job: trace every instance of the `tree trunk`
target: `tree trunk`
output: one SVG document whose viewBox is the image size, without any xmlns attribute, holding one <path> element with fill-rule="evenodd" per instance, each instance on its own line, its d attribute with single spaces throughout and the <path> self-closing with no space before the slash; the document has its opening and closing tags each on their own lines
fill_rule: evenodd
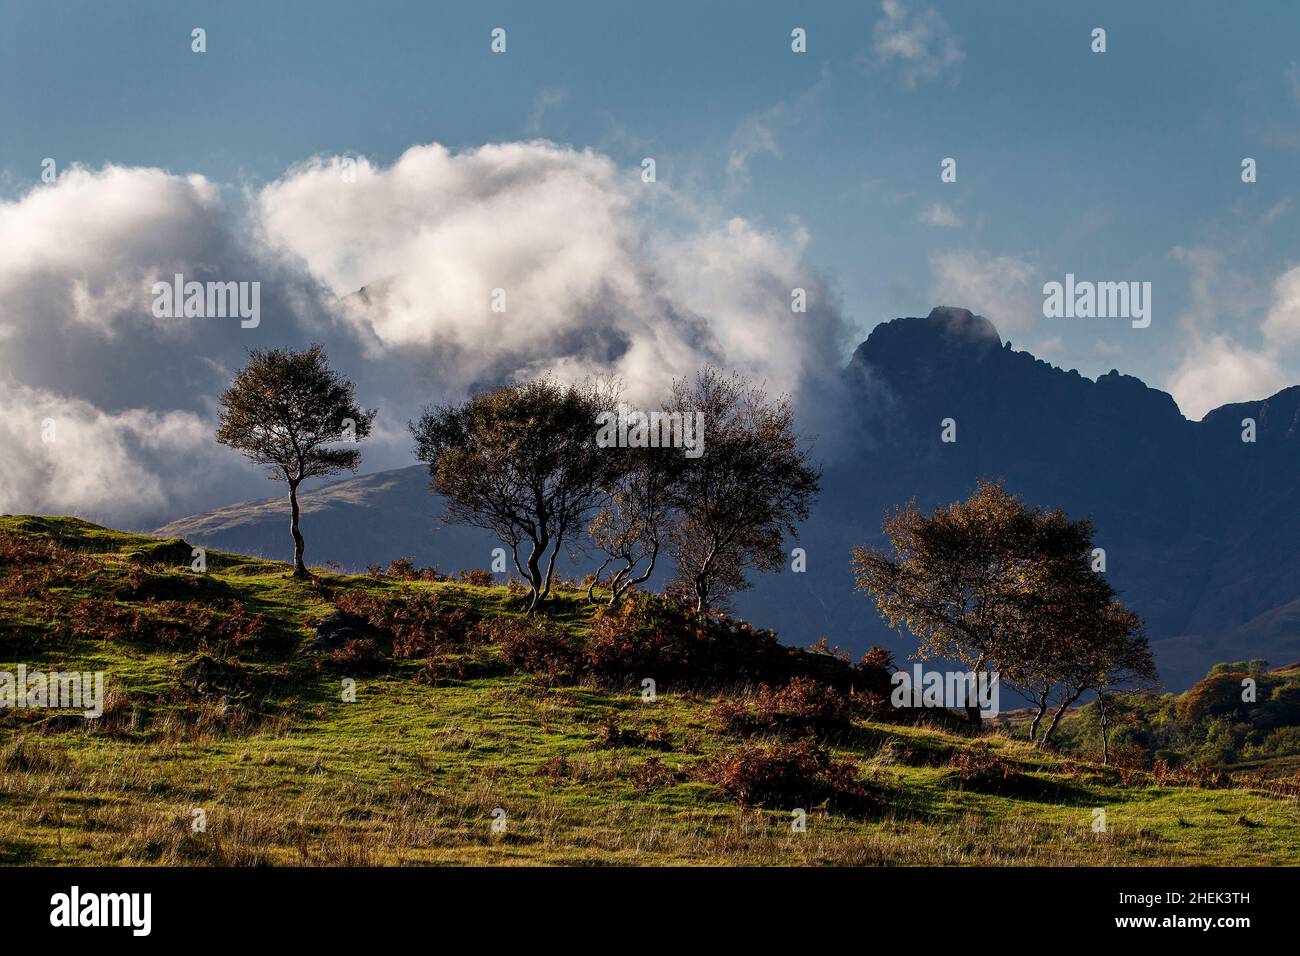
<svg viewBox="0 0 1300 956">
<path fill-rule="evenodd" d="M 624 567 L 618 569 L 609 581 L 610 597 L 606 605 L 612 608 L 616 606 L 626 586 L 624 582 L 627 575 L 634 566 L 631 559 L 624 556 Z"/>
<path fill-rule="evenodd" d="M 986 663 L 982 658 L 975 669 L 970 672 L 973 679 L 967 686 L 965 690 L 965 709 L 967 720 L 972 726 L 981 727 L 983 720 L 977 690 L 977 675 L 984 672 Z"/>
<path fill-rule="evenodd" d="M 1068 698 L 1062 701 L 1061 705 L 1056 709 L 1049 725 L 1043 734 L 1039 742 L 1039 748 L 1046 748 L 1050 741 L 1051 737 L 1068 707 L 1077 699 L 1077 695 L 1074 697 Z"/>
<path fill-rule="evenodd" d="M 706 616 L 709 609 L 706 600 L 710 583 L 710 576 L 714 562 L 719 550 L 716 541 L 712 546 L 708 555 L 694 578 L 694 588 L 697 599 L 695 613 L 698 619 L 703 620 Z"/>
<path fill-rule="evenodd" d="M 1047 709 L 1047 699 L 1048 693 L 1044 692 L 1038 699 L 1038 709 L 1031 723 L 1029 731 L 1029 740 L 1035 743 L 1037 736 L 1037 730 L 1040 724 L 1042 718 L 1045 714 Z"/>
<path fill-rule="evenodd" d="M 530 589 L 529 611 L 535 610 L 540 603 L 542 595 L 541 590 L 542 574 L 540 564 L 541 557 L 549 543 L 546 538 L 535 540 L 527 560 L 527 576 Z"/>
<path fill-rule="evenodd" d="M 587 598 L 590 603 L 596 603 L 594 596 L 594 589 L 600 580 L 600 576 L 608 566 L 614 559 L 612 557 L 605 560 L 593 576 L 588 589 Z"/>
<path fill-rule="evenodd" d="M 298 482 L 290 481 L 289 486 L 289 491 L 291 506 L 291 531 L 295 546 L 293 576 L 299 578 L 305 578 L 309 576 L 303 560 L 305 544 L 300 528 L 300 509 L 297 494 Z"/>
<path fill-rule="evenodd" d="M 656 543 L 650 554 L 649 564 L 645 572 L 637 577 L 624 580 L 620 580 L 618 589 L 611 595 L 610 606 L 614 605 L 619 597 L 632 587 L 638 586 L 648 580 L 652 575 L 656 564 L 658 551 L 658 544 Z M 633 570 L 635 565 L 630 562 L 626 570 L 630 574 Z"/>
<path fill-rule="evenodd" d="M 1105 703 L 1105 694 L 1102 692 L 1098 692 L 1098 702 L 1100 723 L 1103 741 L 1103 766 L 1108 765 L 1109 757 L 1108 734 L 1108 714 Z"/>
<path fill-rule="evenodd" d="M 562 544 L 565 530 L 562 525 L 559 530 L 548 560 L 541 595 L 542 599 L 549 596 L 554 568 L 557 556 Z"/>
</svg>

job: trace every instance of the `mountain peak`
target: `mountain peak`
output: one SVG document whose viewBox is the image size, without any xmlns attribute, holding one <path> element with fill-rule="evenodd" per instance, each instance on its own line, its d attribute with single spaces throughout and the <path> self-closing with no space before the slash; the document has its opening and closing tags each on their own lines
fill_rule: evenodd
<svg viewBox="0 0 1300 956">
<path fill-rule="evenodd" d="M 984 342 L 991 341 L 1001 345 L 1000 335 L 991 321 L 964 308 L 949 306 L 935 306 L 923 321 L 928 325 L 942 330 L 946 334 L 956 338 Z"/>
<path fill-rule="evenodd" d="M 1002 347 L 1002 339 L 991 321 L 964 308 L 938 305 L 926 317 L 903 317 L 879 324 L 856 350 L 853 362 L 884 366 L 906 367 L 923 358 L 931 359 L 938 354 L 954 354 L 977 358 Z"/>
</svg>

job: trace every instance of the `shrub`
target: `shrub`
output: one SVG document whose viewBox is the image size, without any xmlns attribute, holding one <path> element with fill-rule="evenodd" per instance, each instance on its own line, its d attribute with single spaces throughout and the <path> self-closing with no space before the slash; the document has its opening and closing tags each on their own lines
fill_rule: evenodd
<svg viewBox="0 0 1300 956">
<path fill-rule="evenodd" d="M 996 788 L 1001 784 L 1011 780 L 1014 774 L 1012 764 L 1007 759 L 996 753 L 989 746 L 977 746 L 960 750 L 953 754 L 948 763 L 953 770 L 949 778 L 950 782 L 976 790 Z"/>
<path fill-rule="evenodd" d="M 668 767 L 657 757 L 651 756 L 633 768 L 630 774 L 630 779 L 633 785 L 640 790 L 647 791 L 657 789 L 674 784 L 684 778 L 685 774 Z"/>
<path fill-rule="evenodd" d="M 850 703 L 842 694 L 830 687 L 805 677 L 795 677 L 784 687 L 774 690 L 766 684 L 761 687 L 756 699 L 756 710 L 760 718 L 785 728 L 821 732 L 848 728 L 851 724 Z"/>
<path fill-rule="evenodd" d="M 850 705 L 852 712 L 863 717 L 880 720 L 885 719 L 897 719 L 899 715 L 898 709 L 893 707 L 888 696 L 881 695 L 870 690 L 859 691 L 853 690 L 850 694 Z"/>
<path fill-rule="evenodd" d="M 1255 721 L 1256 726 L 1264 730 L 1279 728 L 1295 729 L 1300 723 L 1300 682 L 1290 680 L 1275 687 L 1260 709 Z M 1289 748 L 1284 748 L 1274 751 L 1279 754 L 1300 752 L 1300 748 L 1295 747 L 1293 743 Z M 1259 699 L 1265 700 L 1262 694 Z"/>
<path fill-rule="evenodd" d="M 671 603 L 637 595 L 622 602 L 615 608 L 602 608 L 597 612 L 587 647 L 592 672 L 605 682 L 623 682 L 653 675 L 657 681 L 668 681 L 690 671 L 692 645 L 697 641 L 694 624 Z"/>
<path fill-rule="evenodd" d="M 849 662 L 850 658 L 848 652 L 843 650 L 837 646 L 832 647 L 829 643 L 827 638 L 824 636 L 808 648 L 810 653 L 819 655 L 828 656 L 845 663 Z"/>
<path fill-rule="evenodd" d="M 347 638 L 340 647 L 334 649 L 327 654 L 326 658 L 336 671 L 351 673 L 371 673 L 383 669 L 385 660 L 374 641 L 366 638 Z"/>
<path fill-rule="evenodd" d="M 1225 772 L 1196 762 L 1173 766 L 1158 758 L 1154 763 L 1152 771 L 1152 779 L 1158 786 L 1185 786 L 1206 789 L 1220 789 L 1231 785 L 1231 777 Z"/>
<path fill-rule="evenodd" d="M 481 569 L 477 569 L 462 570 L 459 575 L 459 580 L 463 583 L 479 587 L 491 587 L 495 582 L 494 577 L 491 572 Z"/>
<path fill-rule="evenodd" d="M 446 576 L 440 573 L 436 567 L 421 568 L 416 565 L 412 557 L 403 556 L 392 560 L 386 569 L 382 569 L 377 565 L 368 565 L 368 572 L 374 577 L 387 577 L 404 581 L 442 581 L 447 580 Z"/>
<path fill-rule="evenodd" d="M 710 712 L 710 718 L 723 732 L 735 734 L 745 734 L 758 733 L 761 729 L 754 710 L 746 700 L 730 696 L 726 696 L 719 699 Z"/>
<path fill-rule="evenodd" d="M 45 568 L 55 570 L 63 581 L 75 580 L 98 569 L 98 565 L 92 560 L 76 552 L 43 538 L 9 532 L 0 532 L 0 567 L 16 568 Z"/>
<path fill-rule="evenodd" d="M 790 809 L 831 801 L 846 808 L 875 802 L 868 794 L 852 764 L 833 760 L 827 751 L 809 738 L 797 742 L 739 747 L 723 753 L 703 766 L 701 777 L 744 805 L 762 805 Z"/>
<path fill-rule="evenodd" d="M 518 668 L 554 681 L 575 679 L 586 671 L 587 662 L 581 640 L 571 635 L 567 628 L 539 617 L 523 618 L 499 617 L 484 623 L 478 630 L 480 638 L 498 646 L 506 660 Z"/>
<path fill-rule="evenodd" d="M 416 565 L 413 556 L 401 556 L 391 560 L 387 566 L 377 563 L 371 563 L 366 565 L 366 574 L 374 580 L 390 579 L 400 581 L 420 581 L 439 582 L 451 580 L 448 576 L 440 572 L 436 566 L 423 568 Z"/>
<path fill-rule="evenodd" d="M 48 597 L 48 588 L 55 585 L 66 586 L 84 582 L 102 573 L 100 566 L 89 558 L 43 538 L 0 531 L 0 570 L 3 574 L 3 591 L 10 596 L 31 598 Z"/>
<path fill-rule="evenodd" d="M 224 612 L 209 607 L 199 613 L 198 619 L 206 634 L 229 642 L 236 648 L 257 647 L 267 634 L 266 618 L 260 614 L 249 616 L 242 604 L 232 600 Z M 192 613 L 193 605 L 181 603 L 181 608 L 188 608 Z"/>
<path fill-rule="evenodd" d="M 136 642 L 157 643 L 173 646 L 190 645 L 203 649 L 225 642 L 239 649 L 258 647 L 268 632 L 266 618 L 262 615 L 249 615 L 242 604 L 232 601 L 225 607 L 178 601 L 156 601 L 152 597 L 136 605 L 121 605 L 114 601 L 86 598 L 74 601 L 60 611 L 56 634 L 60 638 L 79 637 L 126 643 Z"/>
<path fill-rule="evenodd" d="M 604 748 L 625 747 L 634 747 L 667 751 L 673 749 L 671 739 L 661 730 L 656 728 L 647 733 L 631 728 L 620 727 L 612 718 L 606 718 L 597 725 L 598 739 Z"/>
<path fill-rule="evenodd" d="M 392 640 L 393 656 L 400 659 L 418 658 L 434 653 L 444 645 L 463 645 L 468 639 L 467 612 L 461 608 L 443 608 L 437 594 L 429 590 L 403 587 L 395 595 L 376 595 L 361 591 L 344 591 L 336 593 L 333 599 L 335 606 L 345 613 L 362 620 Z"/>
<path fill-rule="evenodd" d="M 855 668 L 855 689 L 865 695 L 865 699 L 880 698 L 888 702 L 894 686 L 892 676 L 895 669 L 895 663 L 891 652 L 878 646 L 874 646 L 864 654 Z"/>
<path fill-rule="evenodd" d="M 850 699 L 835 689 L 806 677 L 794 677 L 785 686 L 775 689 L 768 685 L 761 685 L 751 704 L 744 701 L 724 698 L 713 709 L 711 716 L 724 730 L 735 733 L 751 733 L 773 731 L 822 734 L 851 728 L 852 707 Z"/>
<path fill-rule="evenodd" d="M 761 682 L 783 682 L 800 672 L 801 665 L 808 666 L 813 655 L 807 655 L 781 644 L 773 631 L 754 628 L 746 622 L 728 618 L 710 619 L 698 632 L 703 642 L 701 653 L 697 655 L 698 672 L 714 683 Z M 840 662 L 827 658 L 827 664 L 843 666 Z"/>
<path fill-rule="evenodd" d="M 403 580 L 415 580 L 418 576 L 418 569 L 411 557 L 399 557 L 391 561 L 386 572 L 388 576 L 394 577 Z"/>
<path fill-rule="evenodd" d="M 614 608 L 601 608 L 597 612 L 588 646 L 592 673 L 606 683 L 624 683 L 650 676 L 662 684 L 678 682 L 699 686 L 719 686 L 755 681 L 784 682 L 799 671 L 800 663 L 811 657 L 781 644 L 772 632 L 754 629 L 746 623 L 726 618 L 711 618 L 702 622 L 680 605 L 657 595 L 639 593 L 631 595 Z M 848 673 L 848 666 L 828 656 L 826 661 Z"/>
</svg>

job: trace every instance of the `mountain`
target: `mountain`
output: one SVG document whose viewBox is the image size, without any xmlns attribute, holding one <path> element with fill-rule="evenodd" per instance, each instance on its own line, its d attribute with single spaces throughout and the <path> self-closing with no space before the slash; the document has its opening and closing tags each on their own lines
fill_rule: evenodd
<svg viewBox="0 0 1300 956">
<path fill-rule="evenodd" d="M 440 499 L 430 495 L 427 466 L 419 465 L 350 478 L 300 492 L 302 524 L 307 541 L 306 560 L 310 563 L 333 561 L 354 570 L 402 556 L 412 557 L 422 566 L 438 565 L 444 570 L 490 566 L 491 550 L 500 545 L 489 533 L 474 529 L 440 522 Z M 284 559 L 289 538 L 289 500 L 284 496 L 259 501 L 234 504 L 211 512 L 176 520 L 157 530 L 158 535 L 183 537 L 192 544 L 273 559 Z"/>
<path fill-rule="evenodd" d="M 881 543 L 880 524 L 887 510 L 914 497 L 923 509 L 967 496 L 979 478 L 997 478 L 1031 503 L 1063 508 L 1073 516 L 1092 516 L 1114 587 L 1144 618 L 1167 687 L 1177 691 L 1191 685 L 1214 661 L 1264 658 L 1276 663 L 1300 659 L 1300 462 L 1300 387 L 1288 388 L 1264 400 L 1223 406 L 1196 423 L 1184 419 L 1172 397 L 1116 370 L 1092 380 L 1011 349 L 990 322 L 963 309 L 937 308 L 924 318 L 902 318 L 878 325 L 842 372 L 842 399 L 833 409 L 819 409 L 823 432 L 815 446 L 825 463 L 824 492 L 794 545 L 806 549 L 807 572 L 764 575 L 737 602 L 738 611 L 755 623 L 775 628 L 787 643 L 805 645 L 823 636 L 856 654 L 876 642 L 905 657 L 912 641 L 885 629 L 869 599 L 854 592 L 848 559 L 854 545 Z M 334 560 L 352 568 L 406 554 L 445 570 L 488 566 L 495 541 L 481 531 L 440 525 L 423 465 L 338 482 L 303 495 L 309 561 Z M 174 521 L 156 532 L 216 548 L 283 557 L 288 548 L 287 503 L 277 498 Z M 1242 442 L 1242 420 L 1256 421 L 1256 441 Z M 954 420 L 956 442 L 941 441 L 943 420 Z"/>
</svg>

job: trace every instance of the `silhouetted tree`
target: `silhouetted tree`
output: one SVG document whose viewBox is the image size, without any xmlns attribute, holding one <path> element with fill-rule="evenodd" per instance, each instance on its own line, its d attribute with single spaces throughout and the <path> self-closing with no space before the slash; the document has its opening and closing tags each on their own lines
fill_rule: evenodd
<svg viewBox="0 0 1300 956">
<path fill-rule="evenodd" d="M 500 387 L 461 404 L 426 409 L 420 420 L 409 424 L 419 459 L 429 465 L 432 489 L 448 500 L 444 520 L 492 530 L 511 550 L 515 566 L 530 588 L 529 608 L 534 610 L 549 593 L 555 561 L 561 546 L 577 537 L 588 514 L 605 499 L 621 468 L 620 449 L 599 448 L 595 442 L 598 415 L 613 405 L 614 391 L 598 382 L 566 386 L 546 379 Z M 528 548 L 521 562 L 520 547 Z"/>
<path fill-rule="evenodd" d="M 614 606 L 626 591 L 647 581 L 652 575 L 674 517 L 673 500 L 685 460 L 680 450 L 672 448 L 642 447 L 616 450 L 622 459 L 604 506 L 596 515 L 589 530 L 590 536 L 606 557 L 593 576 L 588 591 L 588 598 L 594 601 L 594 589 L 601 584 L 604 572 L 612 564 L 615 569 L 604 583 L 610 590 L 609 605 Z"/>
<path fill-rule="evenodd" d="M 748 570 L 776 571 L 785 563 L 784 535 L 797 535 L 796 521 L 807 519 L 812 502 L 820 491 L 820 469 L 814 465 L 795 431 L 792 406 L 786 396 L 771 401 L 764 391 L 741 378 L 708 367 L 689 380 L 676 381 L 665 411 L 686 416 L 701 412 L 705 439 L 701 456 L 685 459 L 681 477 L 674 485 L 674 504 L 681 518 L 672 525 L 669 536 L 677 569 L 674 590 L 703 615 L 722 606 L 733 593 L 749 588 Z"/>
<path fill-rule="evenodd" d="M 355 403 L 355 386 L 332 370 L 319 344 L 304 351 L 281 349 L 251 351 L 249 364 L 241 370 L 219 400 L 218 442 L 233 447 L 255 462 L 271 469 L 270 479 L 288 482 L 291 511 L 291 531 L 294 542 L 294 576 L 307 577 L 297 491 L 304 480 L 356 469 L 361 457 L 358 449 L 327 447 L 346 440 L 358 441 L 368 435 L 377 410 L 364 410 Z"/>
</svg>

